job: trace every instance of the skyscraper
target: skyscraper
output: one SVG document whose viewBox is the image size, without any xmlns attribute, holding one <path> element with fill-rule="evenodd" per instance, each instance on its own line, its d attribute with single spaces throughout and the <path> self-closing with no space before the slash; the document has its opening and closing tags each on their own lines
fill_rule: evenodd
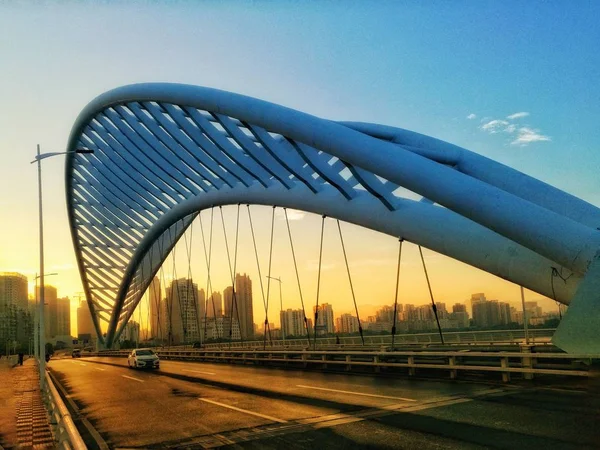
<svg viewBox="0 0 600 450">
<path fill-rule="evenodd" d="M 335 332 L 334 323 L 334 319 L 332 305 L 326 303 L 321 304 L 323 305 L 319 305 L 318 310 L 316 305 L 312 308 L 316 316 L 317 310 L 318 312 L 316 323 L 316 330 L 317 334 L 327 334 Z"/>
<path fill-rule="evenodd" d="M 249 276 L 245 274 L 241 275 L 236 273 L 235 285 L 236 289 L 236 298 L 237 306 L 239 309 L 239 318 L 240 334 L 243 339 L 249 339 L 253 338 L 254 334 L 253 304 L 252 289 L 252 282 Z"/>
<path fill-rule="evenodd" d="M 70 300 L 67 296 L 63 298 L 59 298 L 56 300 L 55 327 L 55 336 L 71 336 L 70 306 Z"/>
<path fill-rule="evenodd" d="M 165 305 L 166 309 L 165 314 L 167 326 L 166 327 L 166 338 L 170 344 L 177 344 L 198 341 L 200 338 L 200 322 L 198 306 L 198 286 L 190 279 L 181 278 L 173 281 L 167 290 L 167 295 Z"/>
<path fill-rule="evenodd" d="M 282 333 L 284 337 L 293 336 L 306 336 L 306 330 L 304 322 L 304 314 L 302 309 L 292 310 L 293 309 L 288 309 L 280 312 L 280 320 Z"/>
<path fill-rule="evenodd" d="M 88 306 L 87 301 L 83 300 L 77 309 L 77 323 L 78 335 L 90 335 L 91 337 L 95 337 L 96 333 Z"/>
<path fill-rule="evenodd" d="M 27 278 L 19 273 L 9 272 L 4 272 L 0 274 L 0 343 L 17 340 L 19 337 L 19 322 L 22 322 L 24 317 L 30 318 L 28 311 L 28 295 Z M 21 341 L 21 345 L 25 344 Z"/>
<path fill-rule="evenodd" d="M 217 318 L 223 316 L 223 304 L 221 292 L 215 291 L 207 298 L 207 317 L 212 318 Z"/>
<path fill-rule="evenodd" d="M 359 324 L 357 318 L 351 314 L 343 314 L 336 319 L 336 333 L 354 333 L 359 331 Z M 393 316 L 393 309 L 392 311 L 392 318 Z"/>
</svg>

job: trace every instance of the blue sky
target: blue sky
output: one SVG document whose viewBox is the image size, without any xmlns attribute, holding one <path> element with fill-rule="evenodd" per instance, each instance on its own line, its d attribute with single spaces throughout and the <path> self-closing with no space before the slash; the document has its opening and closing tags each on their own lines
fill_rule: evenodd
<svg viewBox="0 0 600 450">
<path fill-rule="evenodd" d="M 0 208 L 0 270 L 14 269 L 34 271 L 37 260 L 37 220 L 35 167 L 29 165 L 38 142 L 45 151 L 63 150 L 76 115 L 93 97 L 119 85 L 147 81 L 172 81 L 209 86 L 251 95 L 331 119 L 377 122 L 402 127 L 444 139 L 504 163 L 599 205 L 600 133 L 597 123 L 600 113 L 600 53 L 596 50 L 600 39 L 600 2 L 439 1 L 425 2 L 241 2 L 66 2 L 0 3 Z M 63 268 L 63 293 L 70 295 L 79 290 L 64 209 L 63 160 L 46 161 L 44 172 L 49 267 Z M 513 120 L 506 117 L 521 112 L 529 113 Z M 517 143 L 519 135 L 531 143 Z"/>
</svg>

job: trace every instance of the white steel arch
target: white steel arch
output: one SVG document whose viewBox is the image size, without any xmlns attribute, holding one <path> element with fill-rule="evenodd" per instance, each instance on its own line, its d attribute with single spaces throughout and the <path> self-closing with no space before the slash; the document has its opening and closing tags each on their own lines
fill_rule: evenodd
<svg viewBox="0 0 600 450">
<path fill-rule="evenodd" d="M 249 97 L 202 87 L 162 83 L 123 86 L 97 97 L 82 112 L 73 126 L 68 149 L 91 148 L 95 154 L 70 154 L 66 163 L 67 205 L 74 247 L 87 299 L 100 341 L 108 347 L 117 339 L 163 260 L 199 211 L 212 206 L 241 203 L 275 205 L 324 214 L 408 240 L 487 271 L 567 304 L 579 296 L 563 322 L 571 324 L 557 341 L 566 349 L 591 352 L 599 339 L 589 315 L 599 305 L 592 281 L 600 278 L 595 265 L 600 244 L 600 209 L 586 202 L 503 165 L 443 141 L 398 128 L 372 124 L 330 121 Z M 569 276 L 566 282 L 553 280 L 553 268 Z M 101 321 L 109 323 L 106 337 L 101 336 Z"/>
</svg>

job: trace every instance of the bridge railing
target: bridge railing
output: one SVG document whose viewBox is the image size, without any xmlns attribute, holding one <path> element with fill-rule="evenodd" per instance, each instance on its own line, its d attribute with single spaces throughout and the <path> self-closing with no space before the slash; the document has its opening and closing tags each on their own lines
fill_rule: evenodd
<svg viewBox="0 0 600 450">
<path fill-rule="evenodd" d="M 50 416 L 50 422 L 53 428 L 54 435 L 56 442 L 56 448 L 61 449 L 86 450 L 87 448 L 66 406 L 62 400 L 48 372 L 45 372 L 45 379 L 44 388 L 42 391 L 42 396 L 48 412 Z"/>
<path fill-rule="evenodd" d="M 514 329 L 516 330 L 494 330 L 476 331 L 444 332 L 444 342 L 449 345 L 460 344 L 472 344 L 493 345 L 525 342 L 525 330 Z M 409 344 L 441 344 L 440 335 L 436 332 L 432 333 L 397 334 L 394 339 L 394 343 L 398 345 Z M 533 329 L 528 332 L 530 343 L 541 344 L 549 343 L 550 339 L 557 329 L 551 328 L 544 329 Z M 306 338 L 296 339 L 275 340 L 268 342 L 270 346 L 283 348 L 306 347 L 313 344 L 313 340 L 309 343 Z M 391 345 L 392 337 L 390 333 L 387 335 L 368 335 L 364 337 L 366 345 L 376 346 L 385 345 Z M 231 342 L 232 347 L 239 348 L 259 348 L 263 346 L 263 340 L 252 340 L 254 341 Z M 339 344 L 344 345 L 362 345 L 361 336 L 346 336 L 339 338 Z M 337 337 L 316 338 L 317 346 L 337 345 Z M 220 343 L 214 343 L 204 344 L 203 348 L 210 349 L 219 349 L 230 345 L 228 341 Z M 185 346 L 177 346 L 181 349 Z"/>
<path fill-rule="evenodd" d="M 591 363 L 600 362 L 600 355 L 577 355 L 546 352 L 533 354 L 531 345 L 522 345 L 520 352 L 488 351 L 370 351 L 350 351 L 296 350 L 205 350 L 157 350 L 158 355 L 163 359 L 204 362 L 273 365 L 302 368 L 330 369 L 335 368 L 348 371 L 365 371 L 406 373 L 410 376 L 442 371 L 447 373 L 451 379 L 457 379 L 459 372 L 497 373 L 501 375 L 503 381 L 509 382 L 512 374 L 518 374 L 525 379 L 531 379 L 536 375 L 576 376 L 583 377 L 590 376 Z M 128 351 L 106 351 L 89 355 L 92 356 L 127 356 Z"/>
</svg>

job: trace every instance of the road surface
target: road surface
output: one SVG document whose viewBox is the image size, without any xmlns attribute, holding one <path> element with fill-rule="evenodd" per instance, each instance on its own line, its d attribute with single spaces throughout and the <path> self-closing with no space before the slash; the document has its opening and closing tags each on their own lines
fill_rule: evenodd
<svg viewBox="0 0 600 450">
<path fill-rule="evenodd" d="M 355 448 L 474 449 L 489 448 L 566 449 L 599 448 L 597 429 L 600 418 L 600 395 L 589 391 L 580 385 L 559 388 L 550 386 L 489 384 L 458 381 L 453 382 L 325 373 L 231 365 L 169 361 L 161 360 L 161 370 L 152 372 L 129 369 L 124 358 L 53 359 L 48 366 L 88 420 L 111 448 L 206 448 L 224 446 L 235 448 L 285 448 L 294 449 Z"/>
</svg>

